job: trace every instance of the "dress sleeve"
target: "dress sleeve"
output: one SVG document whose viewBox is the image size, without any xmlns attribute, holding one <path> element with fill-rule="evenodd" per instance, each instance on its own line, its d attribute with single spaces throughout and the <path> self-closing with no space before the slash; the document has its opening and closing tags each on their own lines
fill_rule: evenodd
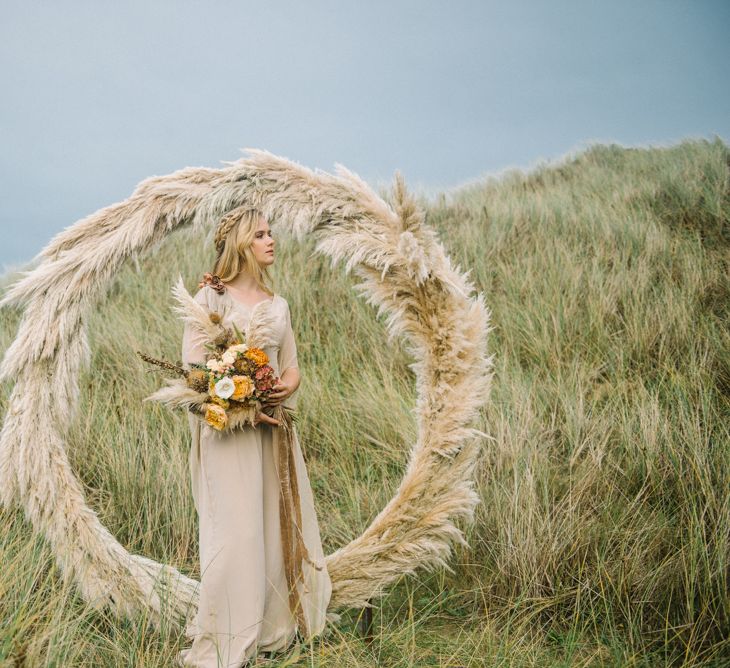
<svg viewBox="0 0 730 668">
<path fill-rule="evenodd" d="M 279 351 L 278 356 L 279 376 L 281 377 L 286 369 L 294 367 L 298 369 L 297 353 L 295 340 L 291 322 L 291 315 L 289 307 L 287 302 L 286 309 L 286 324 L 282 342 Z M 283 400 L 282 406 L 297 410 L 299 387 L 295 391 Z"/>
<path fill-rule="evenodd" d="M 291 315 L 288 303 L 286 305 L 286 324 L 282 342 L 281 343 L 278 355 L 279 376 L 282 376 L 285 371 L 291 367 L 298 368 L 297 351 L 291 320 Z"/>
<path fill-rule="evenodd" d="M 204 347 L 206 342 L 206 336 L 187 322 L 184 326 L 182 342 L 182 365 L 184 369 L 190 369 L 192 363 L 205 363 L 208 350 Z M 209 307 L 207 301 L 207 292 L 208 288 L 204 287 L 199 290 L 194 297 L 195 301 L 207 309 Z"/>
</svg>

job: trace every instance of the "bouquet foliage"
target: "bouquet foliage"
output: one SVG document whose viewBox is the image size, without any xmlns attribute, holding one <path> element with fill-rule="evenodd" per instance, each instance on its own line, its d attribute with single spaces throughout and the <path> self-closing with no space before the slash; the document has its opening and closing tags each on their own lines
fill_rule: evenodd
<svg viewBox="0 0 730 668">
<path fill-rule="evenodd" d="M 265 411 L 265 403 L 279 379 L 269 361 L 267 353 L 260 347 L 247 343 L 247 336 L 233 323 L 231 328 L 222 327 L 222 316 L 215 312 L 208 312 L 191 298 L 179 279 L 176 291 L 185 320 L 206 333 L 208 341 L 204 344 L 208 352 L 204 363 L 193 363 L 188 370 L 180 365 L 157 359 L 138 351 L 143 360 L 177 376 L 165 386 L 145 399 L 158 401 L 172 408 L 186 408 L 217 431 L 230 430 L 250 424 L 254 425 L 254 419 L 259 411 Z M 294 410 L 282 405 L 292 419 L 296 419 Z"/>
</svg>

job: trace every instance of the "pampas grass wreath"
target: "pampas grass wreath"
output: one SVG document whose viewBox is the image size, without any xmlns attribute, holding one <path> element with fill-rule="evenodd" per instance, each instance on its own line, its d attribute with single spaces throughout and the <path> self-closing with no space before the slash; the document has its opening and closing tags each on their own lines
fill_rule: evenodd
<svg viewBox="0 0 730 668">
<path fill-rule="evenodd" d="M 394 496 L 361 535 L 325 558 L 334 587 L 327 619 L 336 619 L 335 609 L 368 607 L 395 580 L 421 569 L 449 568 L 447 561 L 456 542 L 468 545 L 455 520 L 471 523 L 479 497 L 474 489 L 474 470 L 488 436 L 473 426 L 490 393 L 493 359 L 485 353 L 491 313 L 464 273 L 455 268 L 397 171 L 391 204 L 386 203 L 357 175 L 336 163 L 335 174 L 309 169 L 260 149 L 244 149 L 249 155 L 219 169 L 190 167 L 142 181 L 127 200 L 102 208 L 62 231 L 40 252 L 41 264 L 21 275 L 0 300 L 0 305 L 24 308 L 19 328 L 0 365 L 0 378 L 15 381 L 0 435 L 0 498 L 4 507 L 21 506 L 35 531 L 47 538 L 64 578 L 74 580 L 82 596 L 96 608 L 131 618 L 143 614 L 157 626 L 166 615 L 182 626 L 197 606 L 199 583 L 170 566 L 125 550 L 85 502 L 82 486 L 69 465 L 65 439 L 77 409 L 79 372 L 91 361 L 86 322 L 127 258 L 151 252 L 175 229 L 185 226 L 206 228 L 210 237 L 224 212 L 248 202 L 277 225 L 286 227 L 298 241 L 314 234 L 317 250 L 359 278 L 354 290 L 385 315 L 389 341 L 401 335 L 415 361 L 417 438 L 410 451 L 406 470 Z"/>
</svg>

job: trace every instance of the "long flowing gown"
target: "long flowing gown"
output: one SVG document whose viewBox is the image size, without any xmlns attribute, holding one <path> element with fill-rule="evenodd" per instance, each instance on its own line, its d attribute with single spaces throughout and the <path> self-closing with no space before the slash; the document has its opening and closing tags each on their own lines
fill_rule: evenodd
<svg viewBox="0 0 730 668">
<path fill-rule="evenodd" d="M 197 614 L 186 628 L 186 636 L 193 641 L 191 647 L 181 651 L 176 659 L 181 666 L 211 667 L 243 667 L 260 652 L 286 650 L 295 638 L 298 626 L 290 609 L 279 521 L 278 439 L 272 438 L 275 426 L 261 423 L 228 433 L 217 431 L 190 414 L 191 446 L 189 458 L 192 492 L 199 519 L 199 542 L 201 575 L 200 598 Z M 321 569 L 317 570 L 307 563 L 303 564 L 304 587 L 299 582 L 298 589 L 309 632 L 298 630 L 307 641 L 323 631 L 332 585 L 326 568 L 310 483 L 295 428 L 294 433 L 294 457 L 302 517 L 302 533 L 309 555 Z M 288 302 L 278 294 L 251 307 L 233 299 L 228 291 L 220 294 L 206 284 L 193 298 L 211 312 L 224 313 L 223 324 L 229 326 L 233 321 L 242 332 L 250 320 L 269 308 L 275 317 L 278 345 L 263 348 L 278 377 L 289 367 L 299 367 Z M 183 337 L 182 358 L 184 368 L 205 361 L 205 337 L 186 323 Z M 295 409 L 298 389 L 282 402 Z"/>
</svg>

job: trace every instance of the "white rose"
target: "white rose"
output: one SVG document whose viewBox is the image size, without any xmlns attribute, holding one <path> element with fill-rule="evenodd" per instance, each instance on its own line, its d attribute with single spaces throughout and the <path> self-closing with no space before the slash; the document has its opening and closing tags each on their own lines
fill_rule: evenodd
<svg viewBox="0 0 730 668">
<path fill-rule="evenodd" d="M 222 362 L 227 365 L 233 365 L 235 361 L 235 352 L 230 352 L 229 348 L 222 356 Z"/>
<path fill-rule="evenodd" d="M 248 349 L 248 348 L 247 344 L 243 343 L 241 344 L 237 344 L 229 347 L 226 352 L 235 354 L 237 352 L 245 353 Z"/>
<path fill-rule="evenodd" d="M 224 399 L 229 399 L 235 390 L 235 385 L 233 381 L 230 377 L 226 376 L 215 383 L 215 389 L 216 395 Z"/>
<path fill-rule="evenodd" d="M 220 372 L 220 365 L 218 360 L 214 359 L 209 359 L 206 364 L 206 367 L 212 371 L 216 372 Z"/>
</svg>

